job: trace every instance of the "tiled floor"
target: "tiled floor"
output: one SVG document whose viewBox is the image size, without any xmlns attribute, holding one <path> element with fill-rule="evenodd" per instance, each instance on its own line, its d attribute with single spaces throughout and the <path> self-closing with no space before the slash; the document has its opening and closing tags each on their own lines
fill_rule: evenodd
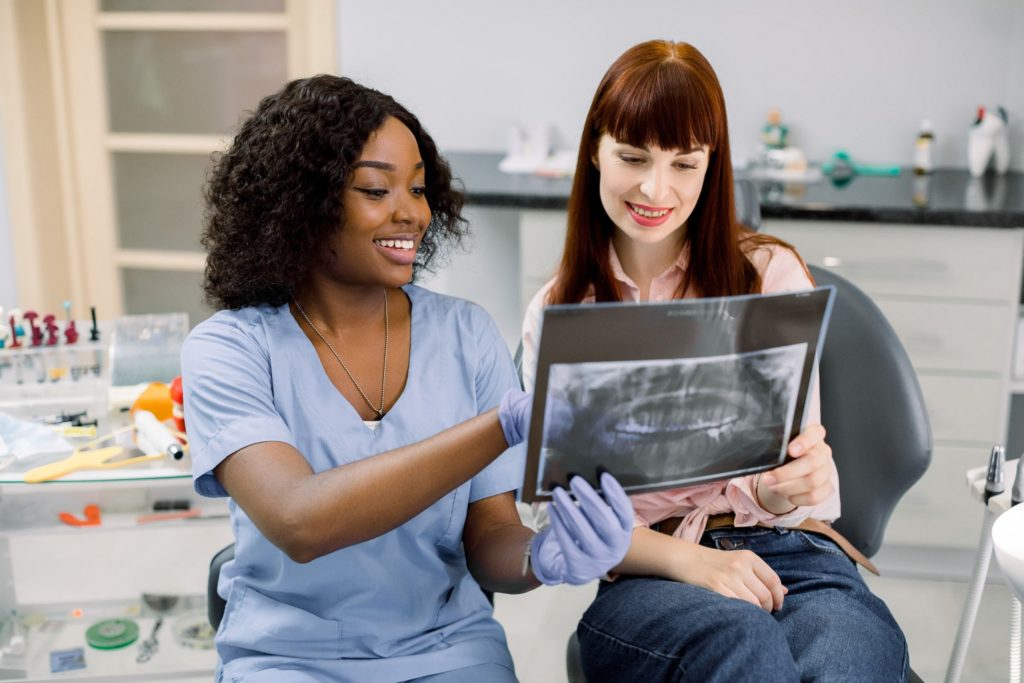
<svg viewBox="0 0 1024 683">
<path fill-rule="evenodd" d="M 505 627 L 519 676 L 523 683 L 565 683 L 565 647 L 568 636 L 594 593 L 594 586 L 580 588 L 572 587 L 542 588 L 522 596 L 497 596 L 496 615 Z M 928 683 L 943 680 L 966 593 L 966 582 L 872 577 L 867 580 L 870 587 L 887 602 L 907 636 L 912 666 L 919 676 Z M 994 581 L 986 585 L 961 680 L 965 683 L 1003 682 L 1008 679 L 1010 592 L 1002 583 Z"/>
</svg>

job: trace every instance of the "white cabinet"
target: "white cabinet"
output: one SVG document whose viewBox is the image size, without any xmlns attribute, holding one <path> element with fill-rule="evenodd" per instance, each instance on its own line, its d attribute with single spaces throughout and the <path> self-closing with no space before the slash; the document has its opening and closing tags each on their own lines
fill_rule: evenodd
<svg viewBox="0 0 1024 683">
<path fill-rule="evenodd" d="M 519 232 L 520 266 L 520 292 L 521 320 L 529 303 L 540 288 L 549 281 L 557 269 L 564 249 L 567 215 L 565 211 L 547 210 L 525 210 L 520 213 Z"/>
<path fill-rule="evenodd" d="M 1006 443 L 1014 336 L 1018 317 L 1024 230 L 831 222 L 766 220 L 762 229 L 793 244 L 807 262 L 832 270 L 860 286 L 883 310 L 907 350 L 919 378 L 929 414 L 935 444 L 931 468 L 899 504 L 885 534 L 887 544 L 957 548 L 975 548 L 982 513 L 965 489 L 965 470 L 985 463 L 992 445 Z"/>
<path fill-rule="evenodd" d="M 217 663 L 214 650 L 189 647 L 197 643 L 176 636 L 176 631 L 204 619 L 207 570 L 212 554 L 232 541 L 225 500 L 202 499 L 192 492 L 191 477 L 181 467 L 158 466 L 96 473 L 77 473 L 55 482 L 32 485 L 19 483 L 20 476 L 0 471 L 0 678 L 26 681 L 65 680 L 116 681 L 170 680 L 202 675 L 211 680 Z M 107 619 L 125 619 L 138 626 L 138 641 L 118 649 L 97 649 L 87 645 L 85 634 L 88 627 Z M 177 596 L 158 633 L 159 648 L 148 662 L 136 662 L 141 642 L 150 636 L 158 615 L 142 599 L 143 594 Z M 86 667 L 59 673 L 51 672 L 52 653 L 82 648 Z M 159 501 L 189 501 L 191 518 L 147 520 Z M 100 506 L 100 525 L 75 527 L 58 521 L 61 511 L 83 519 L 83 508 L 91 503 Z"/>
</svg>

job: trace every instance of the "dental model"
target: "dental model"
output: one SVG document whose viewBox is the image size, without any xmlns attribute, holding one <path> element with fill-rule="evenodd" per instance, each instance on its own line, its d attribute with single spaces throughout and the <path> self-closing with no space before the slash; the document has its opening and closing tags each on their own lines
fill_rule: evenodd
<svg viewBox="0 0 1024 683">
<path fill-rule="evenodd" d="M 983 175 L 990 162 L 994 157 L 994 168 L 998 174 L 1005 174 L 1009 166 L 1008 116 L 1004 108 L 998 106 L 994 112 L 979 106 L 977 118 L 968 133 L 968 166 L 970 174 L 975 178 Z"/>
</svg>

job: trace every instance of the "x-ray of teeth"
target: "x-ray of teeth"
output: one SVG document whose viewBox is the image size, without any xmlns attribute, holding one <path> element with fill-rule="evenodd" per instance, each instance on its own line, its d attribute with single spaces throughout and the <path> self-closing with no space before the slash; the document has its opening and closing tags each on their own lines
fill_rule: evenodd
<svg viewBox="0 0 1024 683">
<path fill-rule="evenodd" d="M 722 472 L 740 473 L 782 463 L 808 347 L 801 343 L 740 354 L 668 360 L 552 363 L 548 380 L 542 444 L 536 494 L 551 494 L 551 483 L 564 483 L 570 474 L 580 474 L 594 482 L 597 467 L 612 471 L 626 490 L 633 493 L 683 482 L 691 483 L 719 477 Z"/>
<path fill-rule="evenodd" d="M 821 287 L 814 290 L 638 303 L 616 302 L 552 305 L 544 309 L 537 355 L 536 379 L 521 494 L 523 502 L 548 501 L 555 486 L 564 486 L 576 473 L 597 486 L 601 469 L 611 472 L 630 493 L 654 492 L 769 470 L 786 462 L 786 446 L 805 427 L 814 387 L 814 379 L 834 296 L 834 287 Z"/>
</svg>

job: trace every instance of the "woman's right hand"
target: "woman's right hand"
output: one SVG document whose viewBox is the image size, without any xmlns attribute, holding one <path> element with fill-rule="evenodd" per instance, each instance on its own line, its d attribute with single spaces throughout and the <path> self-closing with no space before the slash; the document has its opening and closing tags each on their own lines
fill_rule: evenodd
<svg viewBox="0 0 1024 683">
<path fill-rule="evenodd" d="M 677 564 L 677 576 L 672 577 L 678 581 L 703 587 L 724 596 L 743 600 L 769 611 L 774 611 L 782 608 L 784 597 L 788 590 L 767 563 L 750 550 L 721 550 L 687 542 L 689 552 L 687 558 Z"/>
<path fill-rule="evenodd" d="M 581 585 L 599 578 L 621 562 L 631 545 L 634 514 L 630 499 L 616 479 L 606 471 L 600 478 L 604 499 L 580 476 L 574 476 L 568 484 L 579 503 L 574 502 L 563 488 L 556 488 L 550 508 L 551 526 L 537 534 L 531 543 L 530 562 L 535 576 L 544 584 L 551 585 L 562 583 Z"/>
</svg>

